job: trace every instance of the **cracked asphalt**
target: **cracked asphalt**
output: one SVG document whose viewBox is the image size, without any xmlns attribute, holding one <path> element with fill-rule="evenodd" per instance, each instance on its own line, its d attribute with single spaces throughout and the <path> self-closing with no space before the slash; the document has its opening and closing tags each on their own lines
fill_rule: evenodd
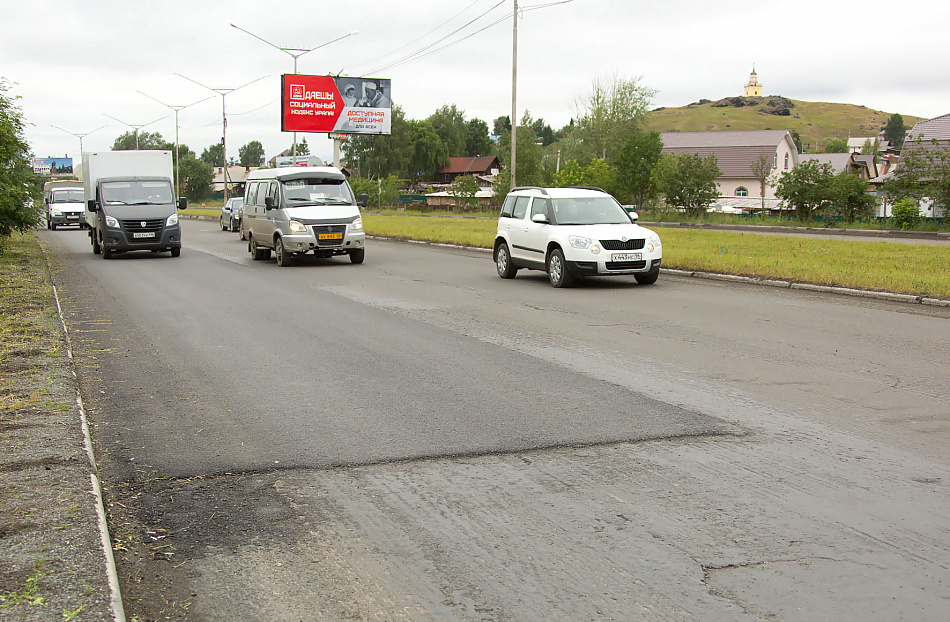
<svg viewBox="0 0 950 622">
<path fill-rule="evenodd" d="M 643 288 L 625 280 L 595 281 L 565 292 L 551 289 L 540 273 L 502 282 L 482 253 L 379 242 L 372 243 L 363 267 L 340 261 L 306 261 L 288 269 L 250 260 L 237 237 L 200 222 L 187 222 L 182 258 L 146 257 L 107 262 L 93 256 L 78 236 L 41 233 L 62 261 L 54 275 L 74 339 L 80 383 L 92 424 L 127 613 L 141 620 L 347 620 L 827 620 L 945 619 L 950 616 L 950 500 L 947 443 L 950 438 L 950 310 L 674 277 Z"/>
</svg>

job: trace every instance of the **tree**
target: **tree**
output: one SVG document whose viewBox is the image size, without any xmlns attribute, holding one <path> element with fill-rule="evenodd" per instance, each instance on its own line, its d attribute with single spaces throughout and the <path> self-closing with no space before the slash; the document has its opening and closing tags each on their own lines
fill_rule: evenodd
<svg viewBox="0 0 950 622">
<path fill-rule="evenodd" d="M 545 123 L 543 119 L 539 118 L 534 123 L 532 127 L 533 131 L 541 142 L 543 147 L 552 144 L 555 140 L 555 133 L 549 124 Z"/>
<path fill-rule="evenodd" d="M 135 132 L 129 131 L 116 138 L 113 145 L 112 150 L 174 150 L 174 143 L 166 141 L 159 132 L 138 132 L 137 145 Z"/>
<path fill-rule="evenodd" d="M 180 193 L 192 201 L 199 201 L 209 196 L 211 192 L 214 172 L 213 165 L 195 156 L 194 152 L 187 150 L 179 153 Z"/>
<path fill-rule="evenodd" d="M 260 141 L 255 140 L 251 141 L 239 148 L 239 157 L 238 162 L 241 166 L 250 167 L 263 167 L 265 159 L 264 149 Z"/>
<path fill-rule="evenodd" d="M 903 145 L 900 161 L 891 178 L 885 184 L 884 188 L 887 194 L 898 199 L 911 199 L 919 206 L 925 198 L 931 199 L 936 207 L 943 210 L 944 218 L 950 218 L 950 145 L 934 140 L 924 141 L 922 137 L 918 137 Z"/>
<path fill-rule="evenodd" d="M 455 198 L 457 206 L 463 211 L 475 210 L 479 206 L 475 197 L 479 189 L 478 181 L 474 175 L 460 175 L 453 180 L 448 190 L 449 194 Z"/>
<path fill-rule="evenodd" d="M 667 204 L 676 207 L 681 207 L 691 216 L 703 216 L 710 203 L 718 197 L 718 189 L 715 181 L 721 174 L 715 154 L 704 157 L 691 153 L 677 155 L 665 154 L 658 164 L 655 171 L 655 181 L 658 190 L 665 195 Z"/>
<path fill-rule="evenodd" d="M 463 112 L 453 105 L 444 105 L 426 119 L 448 150 L 449 156 L 458 157 L 467 155 L 466 146 L 468 135 L 468 130 Z"/>
<path fill-rule="evenodd" d="M 491 140 L 489 135 L 487 123 L 480 119 L 473 118 L 468 121 L 466 127 L 467 134 L 466 141 L 465 155 L 470 156 L 482 156 L 492 154 L 494 145 Z"/>
<path fill-rule="evenodd" d="M 760 186 L 761 208 L 764 212 L 765 207 L 764 200 L 766 192 L 766 188 L 772 177 L 775 155 L 762 153 L 753 160 L 750 167 L 754 178 L 758 181 Z"/>
<path fill-rule="evenodd" d="M 884 139 L 889 142 L 891 147 L 899 150 L 902 149 L 905 138 L 906 131 L 903 119 L 900 114 L 894 113 L 888 120 L 884 130 Z"/>
<path fill-rule="evenodd" d="M 296 143 L 296 151 L 297 155 L 310 155 L 310 150 L 305 135 L 297 145 Z"/>
<path fill-rule="evenodd" d="M 408 177 L 412 182 L 434 179 L 435 173 L 447 163 L 449 158 L 448 149 L 434 129 L 429 121 L 417 121 L 413 120 L 408 122 L 408 140 L 409 144 Z"/>
<path fill-rule="evenodd" d="M 846 140 L 834 138 L 829 140 L 826 142 L 824 152 L 827 153 L 848 153 L 849 149 L 848 144 Z"/>
<path fill-rule="evenodd" d="M 637 130 L 656 92 L 654 89 L 641 85 L 640 78 L 624 79 L 614 76 L 612 80 L 594 79 L 590 96 L 577 102 L 577 131 L 586 151 L 581 162 L 596 158 L 602 158 L 610 162 L 618 156 L 622 146 L 631 134 Z"/>
<path fill-rule="evenodd" d="M 831 165 L 826 163 L 822 164 L 815 160 L 808 160 L 781 175 L 777 184 L 776 195 L 795 211 L 801 221 L 805 222 L 809 221 L 812 215 L 822 210 L 830 200 L 830 191 L 834 174 Z"/>
<path fill-rule="evenodd" d="M 838 216 L 850 223 L 856 220 L 870 218 L 876 204 L 875 198 L 867 192 L 868 188 L 868 182 L 858 175 L 850 171 L 843 171 L 832 178 L 829 193 L 829 204 L 828 208 L 832 215 Z"/>
<path fill-rule="evenodd" d="M 500 136 L 506 132 L 510 133 L 512 126 L 511 121 L 509 116 L 501 116 L 494 119 L 492 133 L 497 136 Z"/>
<path fill-rule="evenodd" d="M 642 209 L 647 202 L 655 198 L 657 194 L 653 176 L 653 172 L 662 155 L 662 149 L 663 145 L 658 132 L 636 132 L 630 136 L 621 151 L 617 163 L 617 183 L 619 191 L 628 197 L 638 209 Z"/>
<path fill-rule="evenodd" d="M 224 149 L 223 140 L 204 149 L 200 157 L 200 159 L 214 167 L 222 166 Z"/>
<path fill-rule="evenodd" d="M 529 111 L 526 110 L 517 129 L 516 162 L 516 184 L 520 186 L 530 185 L 535 186 L 544 186 L 544 180 L 542 168 L 542 150 L 533 129 L 534 122 Z M 510 151 L 503 156 L 510 159 Z"/>
<path fill-rule="evenodd" d="M 798 131 L 793 129 L 794 130 L 789 130 L 794 143 L 799 153 L 803 153 L 804 152 L 802 139 Z"/>
<path fill-rule="evenodd" d="M 29 202 L 37 193 L 36 180 L 32 170 L 30 150 L 23 133 L 25 124 L 20 109 L 14 104 L 16 97 L 7 96 L 8 87 L 6 81 L 0 80 L 0 255 L 3 251 L 5 239 L 10 237 L 14 231 L 25 233 L 41 222 L 39 201 Z"/>
</svg>

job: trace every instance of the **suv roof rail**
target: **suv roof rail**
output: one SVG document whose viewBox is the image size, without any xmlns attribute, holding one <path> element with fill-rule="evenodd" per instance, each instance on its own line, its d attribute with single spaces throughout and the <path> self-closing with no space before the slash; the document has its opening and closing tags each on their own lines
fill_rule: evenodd
<svg viewBox="0 0 950 622">
<path fill-rule="evenodd" d="M 534 186 L 520 186 L 512 189 L 511 191 L 532 190 L 538 190 L 545 195 L 549 195 L 546 189 L 542 187 Z"/>
<path fill-rule="evenodd" d="M 569 186 L 569 188 L 576 189 L 583 189 L 602 192 L 607 193 L 601 188 L 593 186 L 576 185 L 574 186 Z"/>
</svg>

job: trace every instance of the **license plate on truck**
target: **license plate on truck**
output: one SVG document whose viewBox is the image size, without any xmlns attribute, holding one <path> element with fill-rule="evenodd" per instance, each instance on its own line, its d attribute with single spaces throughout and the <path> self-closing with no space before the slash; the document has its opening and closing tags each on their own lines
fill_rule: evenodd
<svg viewBox="0 0 950 622">
<path fill-rule="evenodd" d="M 642 259 L 642 253 L 614 253 L 612 256 L 612 261 L 614 262 L 637 261 Z"/>
<path fill-rule="evenodd" d="M 155 232 L 134 232 L 133 234 L 133 238 L 152 238 L 155 236 Z"/>
</svg>

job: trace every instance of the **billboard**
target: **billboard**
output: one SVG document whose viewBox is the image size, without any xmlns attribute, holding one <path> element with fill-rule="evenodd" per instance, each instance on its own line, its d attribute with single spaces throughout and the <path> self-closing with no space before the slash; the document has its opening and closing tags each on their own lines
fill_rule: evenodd
<svg viewBox="0 0 950 622">
<path fill-rule="evenodd" d="M 383 79 L 283 74 L 281 84 L 281 131 L 353 134 L 391 134 L 391 80 Z"/>
<path fill-rule="evenodd" d="M 62 176 L 73 176 L 73 165 L 72 158 L 33 158 L 33 165 L 34 174 L 38 175 L 51 177 Z"/>
</svg>

